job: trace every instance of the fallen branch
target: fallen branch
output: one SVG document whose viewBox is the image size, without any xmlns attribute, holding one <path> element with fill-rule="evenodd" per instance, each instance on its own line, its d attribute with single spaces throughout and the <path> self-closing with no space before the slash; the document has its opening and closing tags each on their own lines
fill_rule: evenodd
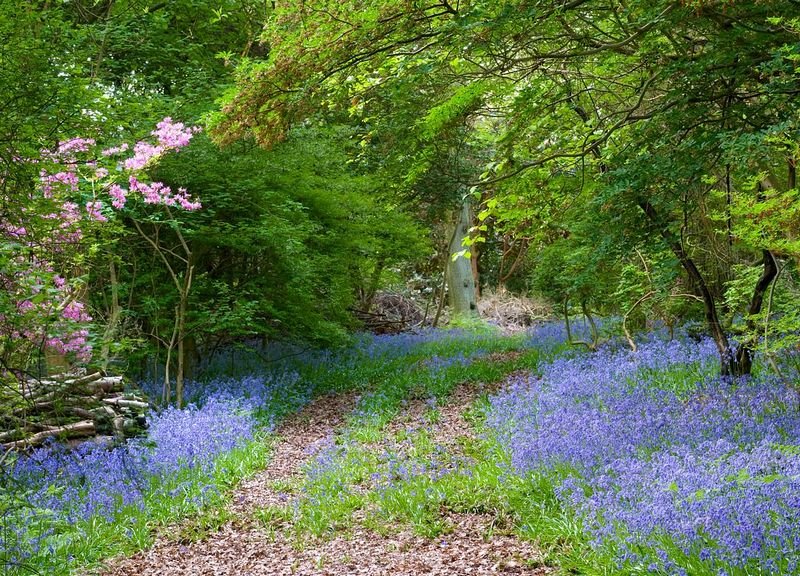
<svg viewBox="0 0 800 576">
<path fill-rule="evenodd" d="M 27 438 L 3 444 L 3 448 L 7 450 L 13 450 L 40 445 L 47 439 L 51 437 L 61 436 L 70 438 L 88 436 L 95 434 L 95 427 L 94 422 L 89 420 L 65 425 L 53 429 L 47 430 L 34 434 Z"/>
<path fill-rule="evenodd" d="M 103 398 L 102 402 L 116 406 L 144 410 L 148 409 L 149 405 L 145 402 L 140 401 L 121 398 Z"/>
</svg>

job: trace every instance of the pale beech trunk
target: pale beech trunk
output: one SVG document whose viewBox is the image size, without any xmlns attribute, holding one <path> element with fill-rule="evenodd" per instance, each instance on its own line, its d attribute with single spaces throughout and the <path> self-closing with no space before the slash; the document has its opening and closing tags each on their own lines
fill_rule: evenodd
<svg viewBox="0 0 800 576">
<path fill-rule="evenodd" d="M 472 316 L 477 314 L 477 302 L 475 282 L 472 266 L 471 259 L 464 256 L 453 257 L 465 249 L 463 241 L 468 237 L 472 219 L 471 209 L 469 201 L 465 199 L 460 209 L 456 215 L 455 228 L 452 234 L 449 249 L 449 257 L 447 269 L 447 284 L 451 309 L 453 316 Z"/>
</svg>

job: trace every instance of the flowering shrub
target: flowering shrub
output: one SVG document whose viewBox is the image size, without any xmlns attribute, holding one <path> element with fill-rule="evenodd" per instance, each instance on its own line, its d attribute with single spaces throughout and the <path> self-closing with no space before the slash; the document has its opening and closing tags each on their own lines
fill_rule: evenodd
<svg viewBox="0 0 800 576">
<path fill-rule="evenodd" d="M 717 355 L 712 341 L 662 341 L 654 339 L 641 345 L 638 353 L 608 349 L 592 355 L 558 359 L 541 368 L 542 377 L 518 376 L 507 389 L 492 398 L 489 423 L 510 455 L 517 473 L 553 474 L 561 502 L 579 512 L 596 545 L 614 550 L 620 564 L 643 565 L 650 569 L 683 574 L 688 562 L 698 562 L 714 575 L 735 568 L 755 567 L 770 572 L 796 573 L 800 556 L 800 450 L 796 447 L 800 433 L 797 391 L 764 375 L 753 380 L 727 381 L 713 376 Z"/>
<path fill-rule="evenodd" d="M 174 192 L 161 182 L 147 182 L 143 170 L 154 163 L 163 155 L 187 146 L 195 130 L 165 117 L 151 134 L 155 142 L 140 141 L 135 144 L 132 157 L 118 161 L 114 158 L 128 150 L 127 144 L 100 151 L 95 140 L 90 138 L 75 138 L 59 143 L 53 150 L 42 150 L 38 158 L 25 161 L 39 168 L 38 184 L 33 190 L 5 198 L 8 207 L 0 218 L 0 287 L 4 295 L 0 300 L 0 336 L 5 342 L 0 352 L 6 366 L 25 368 L 27 357 L 33 350 L 49 349 L 62 354 L 73 354 L 78 360 L 87 361 L 91 354 L 87 325 L 92 319 L 78 299 L 83 287 L 76 278 L 85 273 L 84 240 L 86 230 L 106 222 L 134 196 L 144 203 L 195 210 L 202 206 L 183 189 Z"/>
</svg>

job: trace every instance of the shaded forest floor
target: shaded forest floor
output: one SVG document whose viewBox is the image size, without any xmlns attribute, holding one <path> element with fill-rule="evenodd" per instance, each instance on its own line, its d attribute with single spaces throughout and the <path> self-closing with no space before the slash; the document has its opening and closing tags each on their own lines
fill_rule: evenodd
<svg viewBox="0 0 800 576">
<path fill-rule="evenodd" d="M 439 402 L 420 398 L 404 399 L 392 417 L 376 423 L 373 412 L 358 410 L 359 398 L 353 393 L 321 396 L 284 422 L 265 468 L 240 484 L 232 494 L 226 510 L 164 530 L 154 547 L 130 557 L 108 561 L 100 573 L 123 575 L 287 575 L 336 574 L 405 575 L 428 574 L 547 574 L 553 572 L 534 545 L 514 537 L 510 520 L 500 511 L 471 505 L 458 510 L 442 503 L 435 493 L 392 492 L 395 481 L 415 481 L 444 474 L 470 459 L 469 448 L 477 440 L 470 414 L 489 385 L 461 383 Z M 417 488 L 424 492 L 424 480 Z"/>
<path fill-rule="evenodd" d="M 154 413 L 146 439 L 115 447 L 66 450 L 55 445 L 11 462 L 6 475 L 16 492 L 0 491 L 7 503 L 0 543 L 8 574 L 208 574 L 221 575 L 320 574 L 678 574 L 702 576 L 800 573 L 798 484 L 800 477 L 800 414 L 797 410 L 800 360 L 785 358 L 786 383 L 762 368 L 750 379 L 732 380 L 718 377 L 719 356 L 713 341 L 655 333 L 641 335 L 637 352 L 613 342 L 590 355 L 565 345 L 563 330 L 545 325 L 525 338 L 448 332 L 364 339 L 353 348 L 335 353 L 319 351 L 260 375 L 243 357 L 226 357 L 223 366 L 242 372 L 201 382 L 192 394 L 203 404 Z"/>
</svg>

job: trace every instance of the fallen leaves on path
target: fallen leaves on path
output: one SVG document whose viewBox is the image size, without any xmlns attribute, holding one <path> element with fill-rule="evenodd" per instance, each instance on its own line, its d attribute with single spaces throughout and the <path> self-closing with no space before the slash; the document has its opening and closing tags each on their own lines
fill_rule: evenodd
<svg viewBox="0 0 800 576">
<path fill-rule="evenodd" d="M 344 417 L 355 405 L 356 397 L 352 393 L 341 395 L 327 395 L 317 399 L 291 418 L 277 430 L 279 440 L 265 469 L 240 483 L 232 499 L 231 511 L 242 517 L 248 516 L 254 509 L 285 504 L 286 495 L 274 488 L 275 482 L 287 482 L 301 477 L 302 466 L 316 446 L 325 441 L 343 423 Z"/>
<path fill-rule="evenodd" d="M 539 575 L 552 573 L 552 569 L 541 564 L 541 553 L 531 544 L 493 530 L 491 515 L 446 513 L 443 520 L 451 526 L 448 533 L 433 539 L 418 536 L 409 531 L 379 535 L 357 524 L 349 531 L 324 539 L 294 540 L 279 530 L 271 530 L 240 519 L 249 518 L 257 507 L 285 505 L 286 495 L 275 489 L 276 482 L 296 480 L 314 448 L 333 434 L 356 401 L 352 395 L 319 398 L 288 421 L 279 431 L 281 439 L 267 468 L 241 484 L 234 493 L 231 510 L 238 518 L 202 540 L 185 544 L 163 538 L 151 549 L 127 558 L 116 559 L 107 563 L 104 574 L 155 576 L 288 576 L 292 575 L 451 576 L 470 574 L 516 574 Z M 462 385 L 455 389 L 447 404 L 441 407 L 438 422 L 428 425 L 437 442 L 457 450 L 458 438 L 472 436 L 472 430 L 461 414 L 475 398 L 476 388 Z M 410 422 L 423 424 L 425 403 L 413 400 L 406 408 L 405 414 L 387 427 L 387 435 Z"/>
<path fill-rule="evenodd" d="M 521 574 L 536 575 L 550 573 L 546 567 L 532 568 L 525 561 L 538 556 L 532 546 L 505 535 L 495 535 L 488 539 L 483 538 L 490 517 L 464 514 L 451 516 L 455 524 L 453 533 L 437 539 L 428 539 L 405 532 L 387 537 L 359 528 L 348 535 L 315 542 L 299 550 L 280 533 L 272 540 L 265 531 L 256 529 L 241 529 L 229 524 L 206 540 L 184 546 L 173 543 L 162 544 L 153 549 L 117 563 L 109 573 L 121 575 L 216 576 L 280 576 L 341 575 L 410 576 L 426 575 L 449 576 L 468 574 Z"/>
</svg>

